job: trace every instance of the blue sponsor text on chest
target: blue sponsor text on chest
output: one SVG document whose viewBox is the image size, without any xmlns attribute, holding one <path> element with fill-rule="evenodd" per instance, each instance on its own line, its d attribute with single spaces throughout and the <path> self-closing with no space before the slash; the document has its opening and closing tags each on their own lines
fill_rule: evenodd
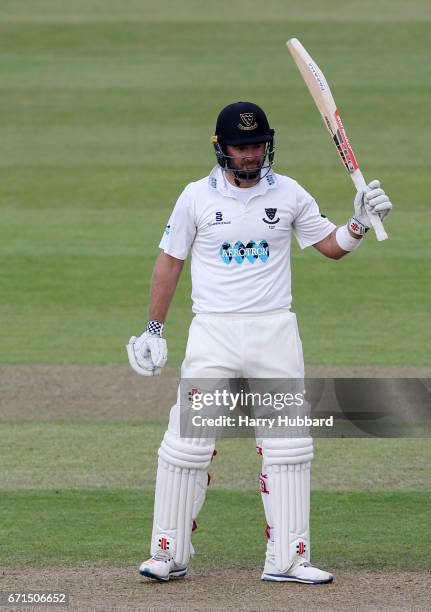
<svg viewBox="0 0 431 612">
<path fill-rule="evenodd" d="M 269 245 L 266 240 L 262 240 L 258 243 L 252 240 L 245 244 L 238 240 L 233 246 L 228 242 L 224 242 L 219 249 L 219 255 L 223 262 L 228 265 L 233 261 L 241 265 L 245 260 L 251 263 L 255 263 L 258 259 L 265 264 L 269 257 Z"/>
</svg>

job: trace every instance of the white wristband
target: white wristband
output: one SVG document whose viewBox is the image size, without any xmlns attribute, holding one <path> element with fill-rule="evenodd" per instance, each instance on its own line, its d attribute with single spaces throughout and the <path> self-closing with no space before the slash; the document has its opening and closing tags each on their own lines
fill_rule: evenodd
<svg viewBox="0 0 431 612">
<path fill-rule="evenodd" d="M 352 251 L 359 247 L 363 239 L 358 238 L 358 239 L 354 238 L 349 232 L 346 225 L 338 227 L 335 235 L 336 241 L 340 248 L 348 252 Z"/>
</svg>

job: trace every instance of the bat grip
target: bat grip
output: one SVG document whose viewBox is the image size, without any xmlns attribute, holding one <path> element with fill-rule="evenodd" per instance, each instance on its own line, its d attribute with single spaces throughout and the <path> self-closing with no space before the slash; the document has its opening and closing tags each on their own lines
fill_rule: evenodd
<svg viewBox="0 0 431 612">
<path fill-rule="evenodd" d="M 376 239 L 379 241 L 383 241 L 388 239 L 388 235 L 384 228 L 383 224 L 378 214 L 374 214 L 367 210 L 368 217 L 376 235 Z"/>
<path fill-rule="evenodd" d="M 365 205 L 366 211 L 371 225 L 375 233 L 377 241 L 383 241 L 389 238 L 385 230 L 382 222 L 378 214 L 372 213 L 369 207 Z M 361 171 L 358 169 L 350 175 L 352 180 L 358 192 L 365 191 L 367 185 L 363 175 Z"/>
</svg>

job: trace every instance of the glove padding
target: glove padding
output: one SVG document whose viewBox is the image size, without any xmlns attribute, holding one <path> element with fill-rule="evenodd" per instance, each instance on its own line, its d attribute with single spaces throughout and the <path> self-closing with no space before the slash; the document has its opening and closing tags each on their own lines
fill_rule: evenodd
<svg viewBox="0 0 431 612">
<path fill-rule="evenodd" d="M 383 222 L 384 217 L 392 210 L 392 204 L 383 189 L 380 188 L 380 180 L 372 180 L 367 186 L 364 192 L 357 192 L 354 202 L 355 214 L 354 218 L 365 228 L 369 228 L 371 226 L 367 211 L 371 214 L 377 214 Z"/>
<path fill-rule="evenodd" d="M 166 364 L 168 353 L 166 340 L 159 336 L 146 331 L 140 337 L 132 336 L 126 346 L 130 365 L 134 371 L 141 375 L 148 376 L 158 376 L 161 372 L 161 368 Z"/>
</svg>

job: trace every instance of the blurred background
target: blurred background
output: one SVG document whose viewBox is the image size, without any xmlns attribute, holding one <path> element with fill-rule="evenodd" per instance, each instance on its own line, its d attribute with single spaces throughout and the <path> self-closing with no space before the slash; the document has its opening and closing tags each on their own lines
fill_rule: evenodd
<svg viewBox="0 0 431 612">
<path fill-rule="evenodd" d="M 323 213 L 343 225 L 353 212 L 354 190 L 284 42 L 291 37 L 299 38 L 326 74 L 365 179 L 380 178 L 395 207 L 386 224 L 390 239 L 379 244 L 371 231 L 361 249 L 338 263 L 325 259 L 313 249 L 302 251 L 293 243 L 293 293 L 307 365 L 319 373 L 400 376 L 430 376 L 430 168 L 431 49 L 429 40 L 431 5 L 427 0 L 368 0 L 357 2 L 334 0 L 199 1 L 91 0 L 0 0 L 0 492 L 0 560 L 4 589 L 64 585 L 58 567 L 73 566 L 73 593 L 90 599 L 80 609 L 95 609 L 88 580 L 99 581 L 93 596 L 115 591 L 120 610 L 132 595 L 141 603 L 144 591 L 135 577 L 135 565 L 148 555 L 157 451 L 173 400 L 191 314 L 189 271 L 186 266 L 165 328 L 171 356 L 159 380 L 136 376 L 128 366 L 125 345 L 131 335 L 140 334 L 146 324 L 150 278 L 162 233 L 178 195 L 188 182 L 206 176 L 216 163 L 210 140 L 220 108 L 236 100 L 251 100 L 264 108 L 276 133 L 276 171 L 293 177 L 315 196 Z M 430 565 L 431 503 L 430 447 L 428 438 L 316 440 L 316 459 L 313 466 L 311 523 L 314 562 L 328 570 L 353 571 L 351 584 L 357 585 L 357 570 L 428 570 Z M 260 468 L 252 440 L 222 440 L 212 471 L 214 477 L 194 540 L 198 552 L 193 571 L 227 570 L 213 592 L 200 584 L 212 601 L 231 597 L 240 583 L 252 600 L 257 582 L 265 547 L 263 512 L 256 477 Z M 398 574 L 386 574 L 377 590 L 367 581 L 362 592 L 378 593 L 386 607 L 385 590 L 407 596 Z M 426 584 L 422 578 L 408 579 L 411 590 Z M 87 567 L 112 566 L 109 576 Z M 251 568 L 243 578 L 228 568 Z M 50 582 L 40 568 L 53 567 Z M 173 608 L 179 604 L 172 590 Z"/>
<path fill-rule="evenodd" d="M 315 196 L 324 214 L 342 225 L 352 212 L 353 185 L 341 165 L 313 103 L 284 43 L 293 35 L 301 40 L 326 74 L 365 178 L 379 178 L 395 205 L 387 224 L 390 241 L 378 244 L 371 232 L 361 250 L 340 263 L 326 260 L 311 248 L 302 253 L 293 245 L 293 308 L 298 315 L 307 363 L 343 365 L 430 365 L 430 327 L 429 164 L 431 149 L 428 111 L 431 101 L 429 26 L 431 7 L 425 0 L 364 2 L 312 1 L 184 2 L 20 0 L 1 0 L 0 21 L 0 197 L 1 217 L 0 240 L 0 363 L 126 363 L 125 344 L 131 334 L 140 334 L 146 322 L 150 276 L 161 234 L 174 204 L 186 183 L 207 175 L 215 162 L 210 140 L 220 108 L 242 98 L 262 105 L 276 131 L 276 171 L 293 177 Z M 191 312 L 189 271 L 185 271 L 166 328 L 172 365 L 181 361 Z"/>
</svg>

